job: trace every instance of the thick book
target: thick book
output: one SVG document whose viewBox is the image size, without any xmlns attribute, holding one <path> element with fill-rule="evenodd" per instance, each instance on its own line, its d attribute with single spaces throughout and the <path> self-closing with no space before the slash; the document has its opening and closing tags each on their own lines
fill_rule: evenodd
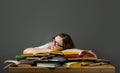
<svg viewBox="0 0 120 73">
<path fill-rule="evenodd" d="M 35 64 L 37 65 L 35 66 L 40 67 L 51 68 L 55 68 L 60 66 L 60 63 L 56 62 L 39 62 Z"/>
<path fill-rule="evenodd" d="M 79 62 L 75 61 L 77 62 L 67 62 L 63 65 L 68 68 L 80 68 L 82 66 L 88 66 L 92 64 L 96 64 L 92 61 L 83 61 Z"/>
<path fill-rule="evenodd" d="M 91 51 L 93 50 L 88 50 L 74 49 L 69 49 L 61 51 L 63 52 L 65 57 L 66 57 L 68 61 L 74 61 L 87 60 L 97 60 L 98 59 L 95 53 L 93 52 Z"/>
</svg>

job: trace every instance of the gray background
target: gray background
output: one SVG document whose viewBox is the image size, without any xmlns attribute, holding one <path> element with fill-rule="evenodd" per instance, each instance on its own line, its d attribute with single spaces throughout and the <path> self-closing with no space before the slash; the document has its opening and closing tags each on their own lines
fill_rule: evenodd
<svg viewBox="0 0 120 73">
<path fill-rule="evenodd" d="M 0 0 L 0 72 L 2 73 L 6 73 L 9 71 L 1 69 L 6 65 L 2 63 L 4 62 L 2 61 L 9 59 L 14 59 L 15 55 L 17 55 L 21 54 L 24 49 L 30 47 L 34 47 L 42 45 L 46 43 L 51 40 L 51 39 L 54 35 L 62 32 L 67 33 L 71 36 L 77 48 L 86 49 L 90 49 L 94 51 L 92 52 L 95 52 L 99 58 L 111 60 L 111 62 L 116 68 L 116 73 L 120 73 L 120 61 L 119 56 L 120 46 L 119 48 L 120 40 L 120 35 L 119 31 L 120 31 L 119 27 L 120 21 L 120 6 L 118 1 L 112 0 L 114 1 L 108 0 Z"/>
</svg>

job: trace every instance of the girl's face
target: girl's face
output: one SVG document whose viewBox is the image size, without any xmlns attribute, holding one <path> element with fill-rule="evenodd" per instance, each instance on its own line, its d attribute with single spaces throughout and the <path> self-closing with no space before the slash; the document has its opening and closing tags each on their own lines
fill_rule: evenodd
<svg viewBox="0 0 120 73">
<path fill-rule="evenodd" d="M 53 39 L 51 47 L 51 50 L 56 51 L 61 51 L 63 48 L 63 40 L 60 36 L 56 36 L 55 39 Z"/>
</svg>

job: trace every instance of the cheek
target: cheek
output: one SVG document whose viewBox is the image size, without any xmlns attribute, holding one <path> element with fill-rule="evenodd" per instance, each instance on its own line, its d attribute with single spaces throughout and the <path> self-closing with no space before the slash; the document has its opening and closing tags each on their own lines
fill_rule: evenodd
<svg viewBox="0 0 120 73">
<path fill-rule="evenodd" d="M 51 44 L 51 50 L 57 51 L 61 51 L 62 49 L 55 46 L 53 45 L 55 44 Z"/>
<path fill-rule="evenodd" d="M 59 48 L 54 47 L 54 50 L 57 51 L 61 51 L 61 49 Z"/>
<path fill-rule="evenodd" d="M 55 46 L 51 46 L 51 50 L 58 51 L 60 51 L 60 49 Z"/>
</svg>

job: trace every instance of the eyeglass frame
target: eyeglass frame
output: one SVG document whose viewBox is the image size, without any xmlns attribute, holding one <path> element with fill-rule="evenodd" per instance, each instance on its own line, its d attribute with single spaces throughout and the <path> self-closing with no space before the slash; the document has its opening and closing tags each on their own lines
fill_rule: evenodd
<svg viewBox="0 0 120 73">
<path fill-rule="evenodd" d="M 57 46 L 64 48 L 64 47 L 59 44 L 54 38 L 53 41 L 52 41 L 56 47 Z"/>
</svg>

